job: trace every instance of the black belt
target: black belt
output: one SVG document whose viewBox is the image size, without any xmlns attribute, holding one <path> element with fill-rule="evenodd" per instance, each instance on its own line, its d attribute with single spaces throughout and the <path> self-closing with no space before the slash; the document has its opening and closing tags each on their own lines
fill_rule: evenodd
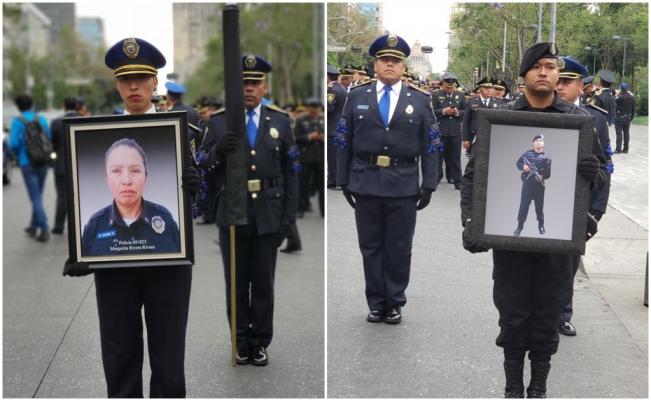
<svg viewBox="0 0 651 400">
<path fill-rule="evenodd" d="M 380 155 L 368 153 L 356 153 L 355 157 L 368 163 L 377 165 L 383 167 L 414 164 L 418 162 L 418 157 L 404 158 L 399 158 L 391 157 L 384 155 Z"/>
<path fill-rule="evenodd" d="M 259 179 L 247 180 L 247 188 L 249 192 L 258 192 L 262 190 L 271 188 L 275 187 L 279 185 L 279 180 L 278 176 L 273 178 Z"/>
</svg>

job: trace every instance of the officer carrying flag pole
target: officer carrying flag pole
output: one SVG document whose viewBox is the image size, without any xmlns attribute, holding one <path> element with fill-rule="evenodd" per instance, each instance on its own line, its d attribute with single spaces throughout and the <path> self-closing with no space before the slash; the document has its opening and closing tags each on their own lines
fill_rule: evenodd
<svg viewBox="0 0 651 400">
<path fill-rule="evenodd" d="M 236 150 L 226 155 L 226 215 L 230 231 L 230 260 L 231 334 L 231 348 L 232 366 L 236 367 L 236 332 L 237 328 L 236 309 L 236 257 L 235 226 L 247 225 L 247 216 L 246 163 L 242 139 L 245 129 L 243 75 L 241 58 L 239 28 L 239 10 L 237 4 L 225 4 L 223 11 L 224 67 L 226 122 L 227 132 L 234 133 L 237 138 Z"/>
</svg>

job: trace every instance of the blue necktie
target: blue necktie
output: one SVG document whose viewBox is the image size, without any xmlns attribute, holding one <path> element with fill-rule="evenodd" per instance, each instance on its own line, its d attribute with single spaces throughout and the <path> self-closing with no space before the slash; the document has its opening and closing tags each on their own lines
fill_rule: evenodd
<svg viewBox="0 0 651 400">
<path fill-rule="evenodd" d="M 390 101 L 390 96 L 391 86 L 384 86 L 384 93 L 381 98 L 379 104 L 379 111 L 385 126 L 388 126 L 389 121 Z"/>
<path fill-rule="evenodd" d="M 255 110 L 256 109 L 252 109 L 247 111 L 248 118 L 248 122 L 247 123 L 246 128 L 248 139 L 249 139 L 250 147 L 254 148 L 257 132 L 257 127 L 254 120 Z"/>
</svg>

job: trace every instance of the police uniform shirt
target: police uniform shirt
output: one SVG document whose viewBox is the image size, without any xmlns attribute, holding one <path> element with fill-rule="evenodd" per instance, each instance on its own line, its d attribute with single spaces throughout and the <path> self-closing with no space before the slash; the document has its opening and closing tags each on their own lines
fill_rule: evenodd
<svg viewBox="0 0 651 400">
<path fill-rule="evenodd" d="M 442 136 L 460 136 L 460 131 L 461 123 L 463 119 L 466 102 L 463 94 L 455 90 L 451 94 L 447 94 L 444 90 L 437 90 L 432 95 L 432 106 L 438 121 Z M 457 111 L 457 115 L 443 115 L 443 109 L 448 107 L 455 107 Z"/>
<path fill-rule="evenodd" d="M 142 199 L 142 211 L 138 219 L 127 225 L 120 215 L 115 202 L 94 214 L 85 227 L 82 238 L 82 256 L 117 256 L 131 254 L 145 254 L 176 253 L 180 252 L 180 236 L 178 226 L 167 209 L 160 205 Z"/>
<path fill-rule="evenodd" d="M 544 152 L 537 153 L 534 149 L 530 149 L 523 154 L 516 162 L 517 168 L 522 172 L 521 177 L 522 181 L 532 183 L 537 181 L 533 175 L 533 169 L 531 165 L 535 167 L 536 172 L 540 175 L 543 180 L 549 178 L 551 174 L 551 157 Z M 529 172 L 525 172 L 523 168 L 525 164 L 530 168 Z"/>
</svg>

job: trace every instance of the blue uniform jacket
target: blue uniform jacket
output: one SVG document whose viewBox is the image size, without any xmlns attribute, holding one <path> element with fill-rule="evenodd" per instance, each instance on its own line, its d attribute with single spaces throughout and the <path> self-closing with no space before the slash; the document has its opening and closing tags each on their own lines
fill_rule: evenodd
<svg viewBox="0 0 651 400">
<path fill-rule="evenodd" d="M 421 187 L 434 191 L 437 185 L 438 165 L 438 157 L 442 148 L 437 121 L 430 104 L 430 95 L 403 82 L 396 107 L 388 126 L 384 126 L 379 112 L 376 85 L 374 80 L 351 89 L 341 119 L 338 124 L 335 141 L 337 146 L 337 185 L 346 186 L 352 192 L 357 194 L 384 197 L 401 197 L 414 196 L 419 193 L 419 179 L 418 162 L 408 163 L 401 163 L 387 167 L 381 167 L 357 156 L 361 154 L 384 155 L 401 160 L 420 160 L 422 175 Z"/>
<path fill-rule="evenodd" d="M 171 253 L 180 252 L 180 235 L 178 226 L 167 209 L 160 205 L 143 199 L 143 210 L 139 218 L 128 227 L 120 215 L 114 202 L 93 215 L 85 227 L 82 238 L 82 256 L 117 256 L 130 254 Z"/>
<path fill-rule="evenodd" d="M 344 88 L 338 81 L 334 81 L 328 84 L 327 95 L 327 137 L 334 137 L 336 134 L 336 123 L 340 120 L 346 100 L 347 94 L 346 88 Z"/>
<path fill-rule="evenodd" d="M 439 123 L 442 136 L 450 136 L 461 137 L 461 124 L 463 120 L 466 103 L 465 96 L 456 90 L 452 92 L 450 96 L 443 90 L 438 90 L 432 93 L 432 107 Z M 443 115 L 443 109 L 449 107 L 455 107 L 458 111 L 458 115 L 454 116 Z"/>
</svg>

